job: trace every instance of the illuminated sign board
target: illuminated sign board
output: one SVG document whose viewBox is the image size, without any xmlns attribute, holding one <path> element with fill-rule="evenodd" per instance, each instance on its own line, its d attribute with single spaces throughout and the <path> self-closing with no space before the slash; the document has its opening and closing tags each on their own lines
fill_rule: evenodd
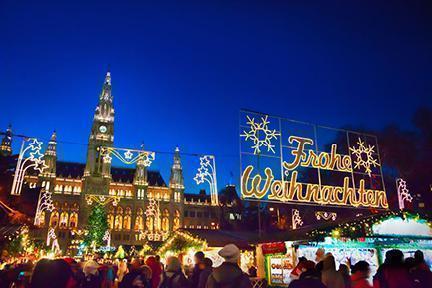
<svg viewBox="0 0 432 288">
<path fill-rule="evenodd" d="M 361 207 L 388 209 L 388 204 L 383 179 L 376 136 L 346 130 L 329 128 L 248 111 L 240 111 L 240 144 L 241 180 L 241 194 L 244 199 L 321 205 Z"/>
</svg>

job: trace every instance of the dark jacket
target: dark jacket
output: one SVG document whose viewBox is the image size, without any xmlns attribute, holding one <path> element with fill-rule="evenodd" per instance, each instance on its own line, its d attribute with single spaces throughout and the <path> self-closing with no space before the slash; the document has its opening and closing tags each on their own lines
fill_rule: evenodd
<svg viewBox="0 0 432 288">
<path fill-rule="evenodd" d="M 326 288 L 326 287 L 320 280 L 320 274 L 314 269 L 310 269 L 300 274 L 300 278 L 297 280 L 293 280 L 288 287 L 289 288 Z"/>
<path fill-rule="evenodd" d="M 163 280 L 161 286 L 163 288 L 185 288 L 189 287 L 189 282 L 181 271 L 177 271 L 179 272 L 165 272 L 163 275 Z"/>
<path fill-rule="evenodd" d="M 140 270 L 136 270 L 128 273 L 124 276 L 118 287 L 121 288 L 130 288 L 137 287 L 133 285 L 133 284 L 135 280 L 141 280 L 141 283 L 147 288 L 151 288 L 151 282 L 147 279 L 146 278 L 144 274 L 142 274 Z"/>
<path fill-rule="evenodd" d="M 195 264 L 195 265 L 189 279 L 190 283 L 190 288 L 196 288 L 198 287 L 201 270 L 198 264 Z"/>
<path fill-rule="evenodd" d="M 213 269 L 213 271 L 208 278 L 206 288 L 251 288 L 252 286 L 251 282 L 248 277 L 240 268 L 237 264 L 232 263 L 228 262 L 224 262 L 218 267 Z"/>
<path fill-rule="evenodd" d="M 205 269 L 201 271 L 197 288 L 205 288 L 206 286 L 207 281 L 213 270 L 213 269 L 209 267 L 210 268 L 205 268 Z"/>
</svg>

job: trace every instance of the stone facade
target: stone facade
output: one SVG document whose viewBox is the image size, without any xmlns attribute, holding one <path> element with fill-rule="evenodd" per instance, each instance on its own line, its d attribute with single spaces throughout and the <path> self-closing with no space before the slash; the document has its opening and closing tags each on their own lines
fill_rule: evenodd
<svg viewBox="0 0 432 288">
<path fill-rule="evenodd" d="M 139 245 L 149 241 L 162 241 L 167 238 L 170 233 L 179 228 L 208 229 L 219 229 L 220 207 L 211 205 L 210 196 L 202 193 L 198 194 L 189 194 L 185 193 L 183 174 L 179 148 L 175 148 L 169 183 L 167 184 L 158 171 L 150 171 L 142 162 L 137 161 L 134 168 L 111 167 L 111 160 L 101 156 L 101 147 L 114 147 L 114 117 L 113 98 L 111 92 L 111 76 L 109 71 L 106 76 L 96 109 L 88 144 L 86 163 L 79 163 L 58 161 L 56 154 L 57 136 L 54 132 L 45 152 L 44 157 L 47 167 L 41 174 L 27 176 L 26 181 L 31 188 L 39 188 L 51 191 L 54 208 L 52 212 L 42 212 L 39 228 L 34 231 L 35 236 L 42 240 L 46 239 L 48 229 L 53 228 L 62 248 L 67 247 L 86 229 L 87 221 L 92 206 L 97 202 L 103 202 L 107 213 L 112 245 Z M 151 207 L 157 214 L 149 215 L 148 211 Z"/>
</svg>

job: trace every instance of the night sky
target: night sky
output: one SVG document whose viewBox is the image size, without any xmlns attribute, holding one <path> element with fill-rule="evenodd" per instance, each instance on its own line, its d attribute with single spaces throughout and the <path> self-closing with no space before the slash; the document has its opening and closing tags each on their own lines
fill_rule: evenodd
<svg viewBox="0 0 432 288">
<path fill-rule="evenodd" d="M 432 105 L 432 5 L 426 1 L 338 1 L 218 1 L 175 2 L 117 1 L 32 1 L 0 0 L 0 129 L 4 130 L 10 122 L 15 132 L 47 140 L 53 130 L 57 131 L 59 143 L 58 156 L 62 160 L 85 161 L 85 153 L 93 115 L 107 67 L 111 69 L 115 110 L 115 146 L 137 148 L 144 141 L 146 149 L 171 152 L 177 144 L 183 152 L 216 154 L 219 185 L 223 186 L 230 181 L 232 171 L 234 183 L 238 183 L 239 165 L 239 109 L 244 108 L 334 127 L 352 126 L 367 129 L 379 129 L 391 123 L 409 129 L 412 114 L 418 107 Z M 195 160 L 184 156 L 187 191 L 196 191 L 197 186 L 192 183 Z M 161 169 L 167 181 L 172 155 L 160 154 L 154 168 Z"/>
</svg>

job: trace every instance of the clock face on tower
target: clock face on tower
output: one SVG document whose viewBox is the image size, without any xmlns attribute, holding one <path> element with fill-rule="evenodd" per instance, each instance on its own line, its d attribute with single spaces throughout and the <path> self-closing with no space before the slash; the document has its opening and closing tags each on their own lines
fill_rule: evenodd
<svg viewBox="0 0 432 288">
<path fill-rule="evenodd" d="M 105 133 L 107 130 L 106 126 L 102 125 L 99 127 L 99 131 L 102 133 Z"/>
</svg>

